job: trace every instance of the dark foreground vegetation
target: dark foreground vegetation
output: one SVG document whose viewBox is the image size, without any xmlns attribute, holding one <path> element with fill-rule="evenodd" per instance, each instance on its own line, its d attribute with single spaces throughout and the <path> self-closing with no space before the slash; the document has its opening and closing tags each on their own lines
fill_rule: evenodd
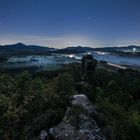
<svg viewBox="0 0 140 140">
<path fill-rule="evenodd" d="M 132 70 L 120 70 L 116 73 L 117 72 L 111 72 L 106 69 L 96 68 L 96 71 L 89 71 L 84 73 L 80 64 L 71 64 L 59 70 L 53 71 L 47 71 L 35 73 L 27 72 L 23 72 L 19 74 L 2 72 L 0 75 L 0 140 L 27 140 L 34 137 L 37 137 L 42 129 L 48 130 L 50 128 L 58 124 L 62 119 L 65 114 L 66 109 L 69 104 L 69 98 L 73 95 L 79 93 L 85 94 L 88 96 L 92 103 L 96 105 L 98 109 L 98 114 L 95 118 L 99 126 L 104 129 L 109 128 L 113 131 L 113 134 L 116 140 L 140 140 L 140 72 Z M 84 78 L 85 82 L 81 82 Z"/>
</svg>

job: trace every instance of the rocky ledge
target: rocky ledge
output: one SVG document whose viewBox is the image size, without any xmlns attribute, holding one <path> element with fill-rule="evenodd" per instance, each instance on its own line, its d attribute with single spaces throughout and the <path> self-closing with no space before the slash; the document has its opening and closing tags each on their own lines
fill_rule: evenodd
<svg viewBox="0 0 140 140">
<path fill-rule="evenodd" d="M 101 132 L 101 131 L 96 122 L 93 118 L 94 118 L 94 115 L 96 115 L 96 110 L 95 108 L 88 99 L 86 95 L 80 94 L 81 95 L 77 95 L 73 96 L 71 103 L 71 106 L 69 107 L 68 108 L 62 122 L 55 127 L 50 129 L 49 132 L 52 138 L 52 139 L 57 140 L 105 140 L 105 138 Z"/>
</svg>

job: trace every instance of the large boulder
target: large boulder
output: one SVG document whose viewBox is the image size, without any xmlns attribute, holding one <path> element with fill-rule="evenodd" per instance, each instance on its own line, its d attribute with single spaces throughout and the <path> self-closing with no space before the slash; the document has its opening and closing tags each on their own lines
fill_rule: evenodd
<svg viewBox="0 0 140 140">
<path fill-rule="evenodd" d="M 78 94 L 80 95 L 75 95 L 73 96 L 73 100 L 71 102 L 73 106 L 75 105 L 79 105 L 84 107 L 90 104 L 89 100 L 88 100 L 87 96 L 86 96 L 83 94 Z"/>
<path fill-rule="evenodd" d="M 80 94 L 82 95 L 77 95 L 73 96 L 73 98 L 71 102 L 71 106 L 69 107 L 68 108 L 62 122 L 55 127 L 50 129 L 49 132 L 52 138 L 52 139 L 57 140 L 105 140 L 105 138 L 101 132 L 101 131 L 96 122 L 93 118 L 94 118 L 94 115 L 96 115 L 96 110 L 95 108 L 88 99 L 86 95 Z"/>
</svg>

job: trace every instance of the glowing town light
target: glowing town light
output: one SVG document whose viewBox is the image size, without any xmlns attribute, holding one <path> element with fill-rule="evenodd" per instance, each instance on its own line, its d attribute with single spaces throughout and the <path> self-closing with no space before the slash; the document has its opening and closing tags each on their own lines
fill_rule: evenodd
<svg viewBox="0 0 140 140">
<path fill-rule="evenodd" d="M 74 58 L 75 55 L 72 54 L 68 56 L 71 58 Z"/>
<path fill-rule="evenodd" d="M 136 48 L 133 48 L 133 51 L 136 51 Z"/>
<path fill-rule="evenodd" d="M 105 55 L 105 52 L 97 52 L 97 54 L 101 55 Z"/>
</svg>

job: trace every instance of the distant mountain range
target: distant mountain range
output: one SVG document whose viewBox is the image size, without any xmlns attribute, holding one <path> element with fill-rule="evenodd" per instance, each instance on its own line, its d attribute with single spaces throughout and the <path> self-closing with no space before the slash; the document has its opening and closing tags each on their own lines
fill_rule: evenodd
<svg viewBox="0 0 140 140">
<path fill-rule="evenodd" d="M 34 53 L 32 54 L 37 53 L 46 53 L 57 50 L 57 49 L 47 47 L 34 45 L 26 45 L 22 43 L 16 43 L 18 44 L 6 45 L 2 45 L 4 46 L 0 45 L 0 52 L 1 56 L 3 54 L 30 54 Z"/>
<path fill-rule="evenodd" d="M 28 54 L 43 54 L 60 53 L 80 53 L 92 51 L 97 51 L 114 52 L 120 52 L 126 50 L 133 50 L 135 47 L 135 49 L 140 51 L 140 46 L 134 46 L 134 45 L 123 47 L 110 47 L 98 48 L 84 47 L 80 46 L 74 47 L 69 47 L 61 49 L 51 48 L 42 46 L 32 45 L 26 45 L 22 43 L 16 43 L 18 44 L 6 45 L 0 45 L 0 55 L 18 55 L 23 54 L 21 55 Z"/>
<path fill-rule="evenodd" d="M 129 50 L 133 50 L 135 47 L 135 50 L 140 50 L 140 46 L 132 45 L 128 46 L 116 47 L 108 47 L 98 48 L 94 48 L 95 51 L 106 51 L 104 52 L 108 51 L 106 52 L 116 51 L 120 51 Z"/>
<path fill-rule="evenodd" d="M 56 52 L 59 53 L 81 53 L 84 52 L 82 53 L 90 51 L 94 51 L 94 48 L 88 47 L 76 46 L 78 47 L 69 47 L 62 49 L 57 50 Z"/>
</svg>

